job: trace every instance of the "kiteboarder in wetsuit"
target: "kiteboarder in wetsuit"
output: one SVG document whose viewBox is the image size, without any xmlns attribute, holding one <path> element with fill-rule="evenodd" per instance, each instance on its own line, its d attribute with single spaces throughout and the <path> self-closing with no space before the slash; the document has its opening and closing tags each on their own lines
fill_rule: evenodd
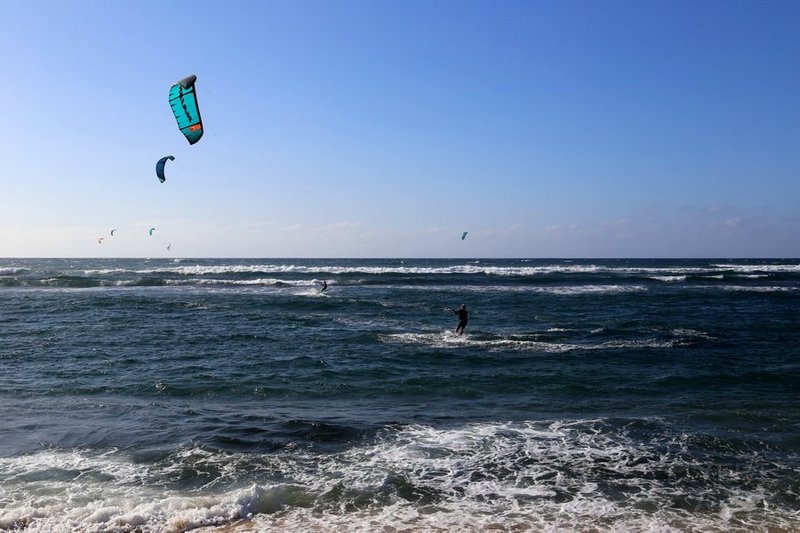
<svg viewBox="0 0 800 533">
<path fill-rule="evenodd" d="M 320 292 L 320 294 L 324 292 L 328 287 L 327 281 L 325 280 L 323 280 Z"/>
<path fill-rule="evenodd" d="M 458 310 L 454 310 L 450 309 L 450 311 L 457 315 L 459 319 L 459 322 L 454 332 L 459 335 L 463 333 L 468 321 L 468 311 L 465 304 L 462 304 Z"/>
</svg>

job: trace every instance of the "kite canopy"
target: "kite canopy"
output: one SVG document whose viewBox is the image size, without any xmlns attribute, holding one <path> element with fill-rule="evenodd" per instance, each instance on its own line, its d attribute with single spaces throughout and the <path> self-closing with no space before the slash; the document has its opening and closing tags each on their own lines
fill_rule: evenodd
<svg viewBox="0 0 800 533">
<path fill-rule="evenodd" d="M 461 240 L 465 240 L 466 236 L 467 236 L 468 232 L 463 232 L 462 237 L 461 235 Z"/>
<path fill-rule="evenodd" d="M 161 183 L 165 182 L 166 178 L 164 173 L 165 167 L 167 160 L 174 160 L 175 158 L 170 155 L 163 157 L 157 162 L 156 167 L 156 172 L 157 176 Z"/>
<path fill-rule="evenodd" d="M 110 233 L 112 237 L 113 235 L 114 237 L 114 234 L 116 230 L 117 229 L 112 229 Z"/>
<path fill-rule="evenodd" d="M 151 237 L 156 228 L 155 227 L 151 227 L 148 232 Z"/>
<path fill-rule="evenodd" d="M 203 134 L 203 128 L 201 119 L 194 85 L 197 79 L 195 75 L 191 75 L 178 82 L 171 86 L 169 93 L 169 102 L 177 122 L 178 126 L 191 145 L 199 141 Z"/>
</svg>

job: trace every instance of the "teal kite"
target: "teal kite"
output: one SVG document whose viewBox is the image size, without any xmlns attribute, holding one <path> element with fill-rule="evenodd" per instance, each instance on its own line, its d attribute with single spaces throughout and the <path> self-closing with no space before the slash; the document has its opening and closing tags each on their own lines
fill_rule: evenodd
<svg viewBox="0 0 800 533">
<path fill-rule="evenodd" d="M 199 141 L 203 134 L 203 127 L 198 105 L 195 87 L 194 85 L 197 78 L 195 75 L 190 75 L 170 87 L 169 96 L 169 102 L 178 125 L 178 126 L 187 139 L 190 145 L 192 145 Z"/>
<path fill-rule="evenodd" d="M 151 237 L 156 228 L 155 227 L 151 227 L 148 232 Z"/>
<path fill-rule="evenodd" d="M 163 157 L 157 162 L 156 167 L 156 172 L 157 176 L 161 183 L 164 183 L 166 179 L 164 172 L 166 163 L 169 159 L 170 161 L 175 159 L 173 156 L 169 155 L 164 157 Z"/>
<path fill-rule="evenodd" d="M 468 232 L 464 231 L 461 237 L 461 240 L 465 240 L 466 236 L 467 236 Z"/>
</svg>

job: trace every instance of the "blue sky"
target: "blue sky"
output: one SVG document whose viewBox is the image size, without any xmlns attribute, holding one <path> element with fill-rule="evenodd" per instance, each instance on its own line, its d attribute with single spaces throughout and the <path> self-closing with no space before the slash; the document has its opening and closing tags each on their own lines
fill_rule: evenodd
<svg viewBox="0 0 800 533">
<path fill-rule="evenodd" d="M 800 241 L 800 3 L 792 1 L 327 1 L 199 2 L 155 1 L 1 1 L 0 8 L 0 256 L 204 257 L 799 257 Z M 170 84 L 194 72 L 197 86 L 206 132 L 201 141 L 190 147 L 177 128 L 166 98 Z M 164 185 L 155 178 L 155 161 L 173 154 Z"/>
</svg>

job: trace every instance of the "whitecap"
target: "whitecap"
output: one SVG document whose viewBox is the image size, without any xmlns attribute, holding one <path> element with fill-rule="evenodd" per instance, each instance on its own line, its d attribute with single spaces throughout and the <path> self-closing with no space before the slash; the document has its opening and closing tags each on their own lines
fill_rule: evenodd
<svg viewBox="0 0 800 533">
<path fill-rule="evenodd" d="M 470 423 L 440 428 L 424 425 L 389 426 L 374 439 L 334 453 L 318 453 L 298 447 L 266 454 L 221 452 L 188 446 L 155 463 L 137 461 L 122 451 L 46 450 L 19 457 L 0 458 L 0 478 L 3 484 L 4 507 L 0 513 L 0 527 L 30 532 L 81 531 L 86 533 L 138 531 L 142 533 L 200 531 L 310 530 L 363 532 L 380 530 L 449 531 L 520 530 L 636 531 L 729 530 L 734 516 L 741 530 L 759 529 L 792 530 L 800 526 L 796 512 L 763 487 L 783 465 L 771 464 L 753 452 L 719 451 L 738 468 L 718 468 L 701 457 L 687 453 L 693 438 L 655 419 L 633 420 L 628 424 L 600 419 Z M 172 482 L 187 470 L 212 473 L 205 484 L 180 489 Z M 696 507 L 690 509 L 675 502 L 694 500 Z M 683 471 L 688 483 L 673 473 Z"/>
</svg>

